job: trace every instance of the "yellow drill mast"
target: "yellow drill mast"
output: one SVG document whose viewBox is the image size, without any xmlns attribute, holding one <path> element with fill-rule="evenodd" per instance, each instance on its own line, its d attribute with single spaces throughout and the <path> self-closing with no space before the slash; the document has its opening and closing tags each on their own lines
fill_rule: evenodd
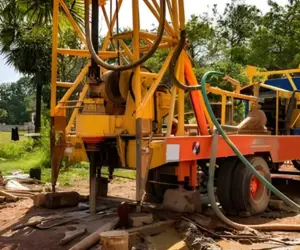
<svg viewBox="0 0 300 250">
<path fill-rule="evenodd" d="M 59 171 L 59 167 L 63 156 L 67 154 L 72 161 L 90 160 L 91 165 L 90 170 L 91 196 L 92 208 L 95 202 L 96 168 L 105 165 L 113 168 L 118 166 L 123 167 L 136 168 L 137 174 L 137 201 L 141 200 L 149 168 L 153 168 L 164 165 L 166 161 L 165 157 L 166 149 L 161 139 L 163 134 L 163 118 L 169 114 L 168 119 L 167 135 L 171 134 L 173 121 L 175 102 L 178 97 L 178 125 L 177 135 L 184 135 L 184 91 L 176 88 L 171 92 L 167 89 L 159 90 L 160 84 L 170 65 L 171 59 L 176 49 L 180 36 L 180 32 L 185 26 L 184 0 L 163 0 L 159 3 L 155 0 L 132 0 L 132 14 L 127 16 L 132 18 L 132 30 L 124 33 L 114 31 L 119 22 L 118 17 L 123 5 L 130 0 L 116 0 L 112 18 L 108 16 L 113 1 L 96 0 L 82 1 L 85 5 L 85 24 L 91 22 L 90 17 L 92 12 L 92 25 L 83 27 L 75 21 L 63 0 L 54 0 L 53 21 L 52 79 L 51 88 L 51 115 L 52 119 L 51 134 L 51 146 L 52 182 L 54 191 Z M 89 58 L 89 62 L 84 67 L 74 82 L 61 82 L 57 77 L 59 54 Z M 58 48 L 60 17 L 60 12 L 64 12 L 82 43 L 82 49 Z M 142 64 L 155 53 L 159 48 L 169 51 L 166 59 L 158 73 L 149 72 Z M 145 6 L 159 22 L 158 33 L 140 30 L 141 17 L 140 12 L 141 5 Z M 98 48 L 97 34 L 99 12 L 104 17 L 108 31 L 99 50 Z M 179 80 L 184 81 L 183 59 L 179 59 L 176 69 L 176 74 Z M 83 86 L 77 102 L 69 99 L 79 86 Z M 58 101 L 57 92 L 59 88 L 67 88 L 64 96 Z M 165 19 L 167 15 L 171 20 Z M 71 111 L 70 116 L 66 114 Z M 105 154 L 109 155 L 106 159 Z"/>
</svg>

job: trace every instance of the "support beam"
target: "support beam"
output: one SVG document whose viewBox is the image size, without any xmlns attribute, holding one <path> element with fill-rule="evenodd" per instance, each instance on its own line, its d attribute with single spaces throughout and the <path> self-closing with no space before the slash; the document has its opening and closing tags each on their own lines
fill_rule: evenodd
<svg viewBox="0 0 300 250">
<path fill-rule="evenodd" d="M 290 84 L 293 89 L 293 90 L 297 90 L 297 88 L 290 74 L 288 73 L 287 72 L 286 76 L 288 79 Z"/>
<path fill-rule="evenodd" d="M 225 125 L 226 119 L 226 96 L 224 95 L 222 95 L 222 99 L 221 114 L 221 124 L 224 125 Z"/>
<path fill-rule="evenodd" d="M 54 116 L 54 112 L 56 104 L 56 94 L 57 68 L 57 58 L 58 38 L 58 32 L 59 12 L 59 1 L 57 0 L 53 0 L 53 15 L 52 34 L 52 61 L 51 80 L 51 116 Z"/>
<path fill-rule="evenodd" d="M 140 207 L 140 203 L 142 198 L 140 194 L 140 190 L 142 185 L 141 180 L 142 182 L 142 123 L 142 118 L 140 114 L 136 112 L 136 201 L 138 202 L 137 209 L 138 211 Z M 133 26 L 133 56 L 135 60 L 139 60 L 140 56 L 140 36 L 139 32 L 140 28 L 139 9 L 139 0 L 132 0 Z M 140 106 L 141 102 L 141 92 L 140 69 L 140 65 L 134 69 L 133 85 L 134 84 L 135 99 L 136 109 Z"/>
<path fill-rule="evenodd" d="M 90 185 L 89 206 L 90 214 L 92 215 L 96 213 L 96 165 L 95 152 L 91 151 L 93 152 L 90 152 Z"/>
<path fill-rule="evenodd" d="M 81 29 L 76 22 L 73 17 L 69 9 L 66 5 L 64 1 L 62 0 L 58 0 L 64 11 L 67 16 L 69 21 L 73 27 L 75 31 L 78 35 L 83 43 L 84 43 L 86 47 L 87 45 L 87 44 L 85 36 Z"/>
<path fill-rule="evenodd" d="M 279 131 L 279 93 L 280 92 L 276 91 L 276 135 L 278 135 Z"/>
</svg>

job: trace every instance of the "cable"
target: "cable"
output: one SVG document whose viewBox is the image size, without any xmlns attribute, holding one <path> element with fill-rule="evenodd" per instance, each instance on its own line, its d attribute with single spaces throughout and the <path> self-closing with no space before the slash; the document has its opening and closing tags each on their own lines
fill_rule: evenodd
<svg viewBox="0 0 300 250">
<path fill-rule="evenodd" d="M 201 89 L 201 85 L 188 86 L 182 83 L 178 80 L 176 76 L 175 71 L 176 64 L 181 53 L 184 48 L 185 44 L 186 36 L 186 30 L 182 30 L 180 33 L 180 38 L 179 43 L 171 59 L 169 67 L 170 77 L 171 82 L 175 84 L 178 88 L 183 90 L 186 91 L 194 91 L 199 90 Z"/>
<path fill-rule="evenodd" d="M 117 35 L 119 35 L 119 9 L 118 0 L 116 0 L 116 23 Z M 118 67 L 119 66 L 121 65 L 120 58 L 120 42 L 118 38 L 117 41 L 117 45 L 118 61 L 117 59 L 118 63 Z"/>
<path fill-rule="evenodd" d="M 130 64 L 121 66 L 116 66 L 105 63 L 98 55 L 94 48 L 94 47 L 91 41 L 91 35 L 89 21 L 89 11 L 90 13 L 89 5 L 89 1 L 85 1 L 85 29 L 86 37 L 88 48 L 94 61 L 100 66 L 108 70 L 119 71 L 123 71 L 132 69 L 142 64 L 148 60 L 156 51 L 162 40 L 164 32 L 164 28 L 166 20 L 166 4 L 165 0 L 160 0 L 160 17 L 157 37 L 153 45 L 147 53 L 142 57 L 138 60 Z"/>
</svg>

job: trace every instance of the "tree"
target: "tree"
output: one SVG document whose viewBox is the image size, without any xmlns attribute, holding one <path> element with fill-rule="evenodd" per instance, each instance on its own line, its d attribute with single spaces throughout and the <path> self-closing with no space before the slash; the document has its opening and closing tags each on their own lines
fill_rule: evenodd
<svg viewBox="0 0 300 250">
<path fill-rule="evenodd" d="M 63 54 L 59 55 L 58 56 L 58 79 L 63 82 L 73 82 L 76 78 L 79 73 L 86 64 L 88 60 L 87 58 L 72 56 L 61 55 Z M 71 27 L 68 27 L 64 29 L 64 31 L 60 36 L 59 43 L 59 47 L 62 48 L 80 48 L 81 46 L 81 41 L 78 39 L 77 35 Z"/>
<path fill-rule="evenodd" d="M 18 82 L 14 83 L 8 83 L 0 85 L 0 122 L 8 124 L 23 124 L 26 122 L 30 121 L 30 113 L 26 105 L 26 98 L 31 94 L 30 83 L 30 79 L 23 77 Z"/>
<path fill-rule="evenodd" d="M 36 115 L 35 124 L 36 132 L 39 132 L 41 124 L 41 111 L 43 87 L 49 84 L 50 80 L 51 64 L 51 32 L 52 10 L 52 1 L 28 0 L 3 0 L 0 6 L 0 52 L 6 56 L 7 63 L 14 66 L 20 72 L 31 77 L 36 89 Z M 66 2 L 74 18 L 82 25 L 83 7 L 83 1 L 70 0 Z M 61 29 L 69 26 L 66 22 Z"/>
<path fill-rule="evenodd" d="M 0 39 L 1 43 L 6 45 L 1 47 L 1 53 L 4 54 L 7 62 L 7 64 L 14 66 L 19 72 L 32 77 L 31 82 L 35 85 L 36 91 L 36 113 L 35 126 L 36 132 L 40 132 L 41 121 L 40 123 L 41 109 L 41 100 L 43 85 L 50 83 L 51 61 L 51 45 L 50 38 L 49 29 L 38 29 L 32 28 L 30 31 L 26 30 L 21 26 L 17 32 L 20 34 L 16 37 L 11 33 L 10 39 L 9 43 L 8 40 L 4 41 L 4 39 L 8 39 L 9 35 L 7 32 L 5 37 L 1 35 L 6 31 L 0 30 Z"/>
<path fill-rule="evenodd" d="M 198 16 L 192 15 L 191 19 L 187 22 L 186 26 L 188 43 L 188 50 L 190 55 L 194 62 L 200 66 L 204 66 L 210 64 L 218 59 L 220 55 L 221 48 L 224 47 L 224 40 L 216 37 L 216 33 L 212 23 L 213 20 L 207 15 L 200 15 Z"/>
<path fill-rule="evenodd" d="M 251 39 L 248 63 L 262 67 L 271 70 L 285 69 L 298 67 L 300 60 L 300 2 L 290 0 L 288 5 L 284 7 L 279 5 L 275 2 L 269 0 L 270 10 L 262 19 L 262 23 L 257 31 L 253 35 Z"/>
<path fill-rule="evenodd" d="M 0 109 L 0 123 L 4 123 L 8 116 L 8 114 L 6 110 L 4 109 Z"/>
<path fill-rule="evenodd" d="M 246 55 L 248 52 L 248 47 L 249 41 L 253 34 L 254 34 L 260 23 L 261 13 L 255 6 L 249 5 L 242 3 L 238 0 L 233 0 L 227 4 L 223 14 L 218 16 L 217 21 L 218 24 L 217 27 L 219 35 L 226 41 L 228 51 L 229 59 L 234 62 L 237 63 L 245 64 Z"/>
</svg>

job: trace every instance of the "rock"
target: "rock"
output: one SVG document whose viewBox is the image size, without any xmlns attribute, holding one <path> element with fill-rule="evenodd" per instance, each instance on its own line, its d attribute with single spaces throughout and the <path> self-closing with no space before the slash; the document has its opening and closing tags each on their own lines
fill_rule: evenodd
<svg viewBox="0 0 300 250">
<path fill-rule="evenodd" d="M 153 223 L 153 215 L 150 213 L 132 213 L 134 214 L 130 214 L 129 216 L 132 221 L 133 228 L 134 227 L 138 227 L 142 226 L 146 224 L 150 224 Z"/>
<path fill-rule="evenodd" d="M 27 227 L 34 227 L 41 223 L 44 218 L 45 217 L 38 216 L 34 216 L 30 218 L 27 223 L 22 224 L 18 225 L 11 229 L 13 230 L 13 231 L 21 229 Z"/>
<path fill-rule="evenodd" d="M 176 212 L 182 212 L 195 213 L 193 212 L 201 213 L 202 211 L 202 207 L 200 199 L 200 193 L 198 192 L 184 190 L 168 189 L 165 193 L 164 195 L 163 206 L 164 209 Z"/>
<path fill-rule="evenodd" d="M 4 185 L 4 181 L 3 176 L 1 170 L 0 171 L 0 184 L 1 186 Z"/>
<path fill-rule="evenodd" d="M 6 198 L 5 196 L 0 196 L 0 203 L 1 203 L 5 202 Z"/>
<path fill-rule="evenodd" d="M 47 183 L 44 185 L 43 192 L 52 192 L 52 183 Z M 56 182 L 55 189 L 56 191 L 59 187 L 59 182 Z"/>
<path fill-rule="evenodd" d="M 68 207 L 77 206 L 80 200 L 80 195 L 76 192 L 58 192 L 56 193 L 42 193 L 38 194 L 33 197 L 34 205 L 34 206 L 39 207 L 43 207 L 53 209 L 65 207 Z"/>
<path fill-rule="evenodd" d="M 276 211 L 280 211 L 284 209 L 285 205 L 283 201 L 281 200 L 270 200 L 269 203 L 269 208 L 272 210 Z"/>
<path fill-rule="evenodd" d="M 295 212 L 295 210 L 284 203 L 284 201 L 280 200 L 270 200 L 269 204 L 269 208 L 274 211 L 278 211 L 291 212 Z"/>
</svg>

